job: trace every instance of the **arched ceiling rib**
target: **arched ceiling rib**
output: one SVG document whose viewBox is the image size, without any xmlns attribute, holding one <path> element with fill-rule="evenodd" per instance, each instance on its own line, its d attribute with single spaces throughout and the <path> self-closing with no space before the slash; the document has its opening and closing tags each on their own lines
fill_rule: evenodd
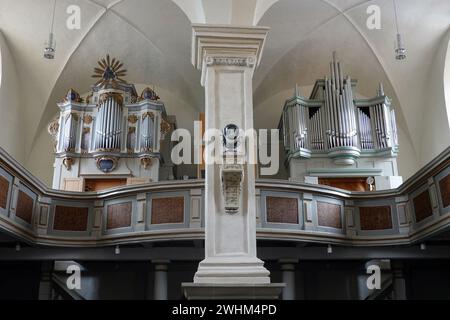
<svg viewBox="0 0 450 320">
<path fill-rule="evenodd" d="M 263 80 L 267 77 L 269 72 L 277 63 L 283 59 L 284 55 L 297 45 L 301 40 L 306 38 L 312 33 L 332 22 L 336 19 L 342 17 L 342 14 L 372 0 L 346 0 L 344 5 L 342 2 L 339 7 L 327 0 L 304 0 L 300 1 L 294 0 L 278 0 L 262 17 L 257 24 L 264 26 L 270 26 L 271 28 L 268 40 L 266 44 L 263 58 L 266 62 L 259 68 L 255 78 L 255 86 L 258 87 Z M 315 12 L 312 16 L 311 12 Z"/>
<path fill-rule="evenodd" d="M 446 51 L 444 70 L 444 89 L 446 106 L 447 114 L 449 125 L 450 127 L 450 27 L 445 38 L 445 44 L 447 48 Z"/>
</svg>

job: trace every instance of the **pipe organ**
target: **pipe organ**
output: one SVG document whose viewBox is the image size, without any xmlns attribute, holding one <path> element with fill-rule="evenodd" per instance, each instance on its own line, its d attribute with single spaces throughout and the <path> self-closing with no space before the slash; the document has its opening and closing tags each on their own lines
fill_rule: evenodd
<svg viewBox="0 0 450 320">
<path fill-rule="evenodd" d="M 84 99 L 73 89 L 69 90 L 64 100 L 58 104 L 60 111 L 59 116 L 50 123 L 48 130 L 54 140 L 55 155 L 53 188 L 75 191 L 87 190 L 85 180 L 104 179 L 126 180 L 128 184 L 133 183 L 141 183 L 159 180 L 159 171 L 162 160 L 161 150 L 161 140 L 173 129 L 167 118 L 164 104 L 160 101 L 154 90 L 147 88 L 138 96 L 134 85 L 128 83 L 121 78 L 125 73 L 120 62 L 107 56 L 99 61 L 94 76 L 98 81 L 91 88 L 91 93 Z"/>
<path fill-rule="evenodd" d="M 291 179 L 316 183 L 320 177 L 332 178 L 337 177 L 374 177 L 377 182 L 377 190 L 392 188 L 400 184 L 402 179 L 398 175 L 396 159 L 398 151 L 398 142 L 395 112 L 391 105 L 391 101 L 385 94 L 381 83 L 375 98 L 369 99 L 355 99 L 354 92 L 357 82 L 344 74 L 341 63 L 337 61 L 336 53 L 333 53 L 333 59 L 330 65 L 330 75 L 316 82 L 311 95 L 309 99 L 302 97 L 296 88 L 294 97 L 286 101 L 280 124 L 283 133 L 284 143 Z"/>
</svg>

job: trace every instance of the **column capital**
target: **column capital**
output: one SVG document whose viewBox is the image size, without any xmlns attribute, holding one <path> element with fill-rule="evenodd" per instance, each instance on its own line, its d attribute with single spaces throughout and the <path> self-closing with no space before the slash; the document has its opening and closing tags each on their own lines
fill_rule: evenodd
<svg viewBox="0 0 450 320">
<path fill-rule="evenodd" d="M 264 45 L 269 29 L 266 27 L 250 27 L 202 24 L 193 24 L 192 47 L 192 63 L 197 69 L 201 70 L 205 64 L 208 65 L 216 64 L 223 65 L 235 65 L 253 67 L 259 65 Z"/>
<path fill-rule="evenodd" d="M 281 270 L 284 271 L 295 271 L 295 267 L 298 262 L 298 259 L 281 259 L 278 261 L 281 266 Z"/>
<path fill-rule="evenodd" d="M 151 263 L 155 266 L 155 270 L 160 271 L 166 271 L 168 268 L 169 263 L 170 265 L 170 260 L 160 259 L 162 260 L 151 260 Z"/>
</svg>

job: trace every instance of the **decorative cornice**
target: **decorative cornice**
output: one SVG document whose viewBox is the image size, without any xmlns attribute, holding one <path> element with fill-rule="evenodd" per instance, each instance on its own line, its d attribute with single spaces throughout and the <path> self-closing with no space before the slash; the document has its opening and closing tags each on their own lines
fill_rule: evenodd
<svg viewBox="0 0 450 320">
<path fill-rule="evenodd" d="M 205 57 L 214 56 L 236 57 L 239 56 L 250 56 L 254 57 L 254 66 L 258 66 L 262 55 L 262 52 L 269 29 L 265 27 L 234 27 L 221 25 L 193 24 L 192 52 L 192 64 L 199 70 L 202 68 Z"/>
</svg>

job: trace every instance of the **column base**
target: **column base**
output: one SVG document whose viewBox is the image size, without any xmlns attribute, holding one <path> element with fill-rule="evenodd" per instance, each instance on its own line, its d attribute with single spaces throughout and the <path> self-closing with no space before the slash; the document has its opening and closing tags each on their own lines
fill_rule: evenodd
<svg viewBox="0 0 450 320">
<path fill-rule="evenodd" d="M 195 283 L 182 283 L 182 288 L 184 296 L 189 300 L 278 300 L 285 285 L 284 283 L 252 284 L 254 285 L 246 284 L 217 284 Z"/>
<path fill-rule="evenodd" d="M 245 285 L 266 284 L 270 284 L 270 273 L 264 266 L 264 262 L 257 258 L 253 257 L 241 257 L 232 256 L 228 257 L 220 257 L 208 258 L 199 263 L 198 271 L 196 273 L 194 277 L 194 283 L 199 284 L 207 284 L 211 285 L 216 284 L 234 284 Z"/>
</svg>

